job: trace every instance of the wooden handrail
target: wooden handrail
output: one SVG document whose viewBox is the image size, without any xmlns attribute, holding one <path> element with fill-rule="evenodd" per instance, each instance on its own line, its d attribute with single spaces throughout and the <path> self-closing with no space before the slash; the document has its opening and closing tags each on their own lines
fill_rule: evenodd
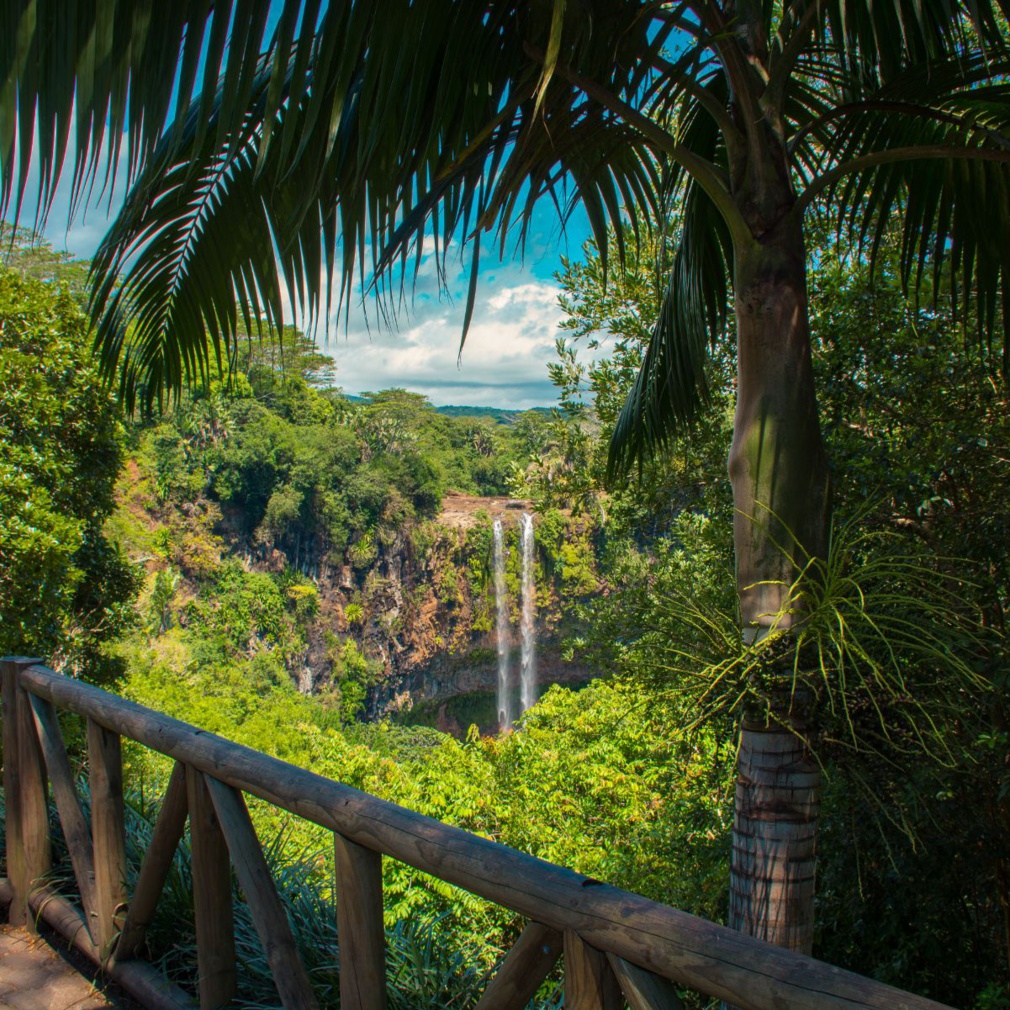
<svg viewBox="0 0 1010 1010">
<path fill-rule="evenodd" d="M 942 1010 L 940 1004 L 780 948 L 471 834 L 227 740 L 38 665 L 17 670 L 19 687 L 38 698 L 87 717 L 94 723 L 178 760 L 191 769 L 334 831 L 346 861 L 360 849 L 392 857 L 514 911 L 565 936 L 566 960 L 608 973 L 614 958 L 747 1010 L 835 1010 L 876 1007 L 882 1010 Z M 357 912 L 348 906 L 348 914 L 374 928 L 374 911 Z M 370 950 L 376 944 L 358 937 L 357 949 Z M 367 972 L 367 966 L 356 965 L 355 973 Z M 352 934 L 346 949 L 356 949 Z M 363 894 L 358 903 L 374 900 Z"/>
</svg>

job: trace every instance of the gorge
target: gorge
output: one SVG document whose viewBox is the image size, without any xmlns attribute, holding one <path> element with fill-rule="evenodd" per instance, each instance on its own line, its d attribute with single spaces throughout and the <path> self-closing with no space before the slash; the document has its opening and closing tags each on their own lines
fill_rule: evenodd
<svg viewBox="0 0 1010 1010">
<path fill-rule="evenodd" d="M 370 721 L 388 717 L 400 722 L 419 722 L 462 737 L 472 723 L 486 736 L 513 725 L 537 698 L 544 684 L 584 684 L 594 673 L 577 655 L 566 654 L 568 640 L 579 633 L 576 605 L 597 582 L 575 582 L 573 559 L 592 569 L 591 524 L 554 509 L 534 517 L 529 503 L 506 498 L 448 494 L 436 519 L 423 525 L 425 552 L 416 552 L 406 538 L 382 546 L 365 577 L 348 570 L 340 599 L 360 599 L 366 606 L 360 618 L 351 604 L 357 624 L 346 628 L 367 655 L 377 658 L 385 668 L 368 690 L 365 714 Z M 336 600 L 332 619 L 339 630 L 346 604 Z"/>
</svg>

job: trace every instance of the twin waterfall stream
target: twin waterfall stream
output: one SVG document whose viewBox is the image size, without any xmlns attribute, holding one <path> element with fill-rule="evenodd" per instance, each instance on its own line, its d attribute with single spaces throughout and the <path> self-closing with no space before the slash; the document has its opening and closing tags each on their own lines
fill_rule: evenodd
<svg viewBox="0 0 1010 1010">
<path fill-rule="evenodd" d="M 514 693 L 509 666 L 510 655 L 508 602 L 505 579 L 505 553 L 503 524 L 501 518 L 493 521 L 493 565 L 496 606 L 496 626 L 498 665 L 497 690 L 497 703 L 500 729 L 505 730 L 513 725 L 516 718 L 533 705 L 537 698 L 536 664 L 535 588 L 534 579 L 535 551 L 532 515 L 523 512 L 520 519 L 521 539 L 521 614 L 520 623 L 521 651 L 519 676 L 518 713 L 514 707 Z"/>
</svg>

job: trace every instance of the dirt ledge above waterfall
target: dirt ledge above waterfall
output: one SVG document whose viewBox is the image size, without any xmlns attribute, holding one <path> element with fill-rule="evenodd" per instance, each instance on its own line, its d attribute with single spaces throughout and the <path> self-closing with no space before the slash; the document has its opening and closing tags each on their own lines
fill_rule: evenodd
<svg viewBox="0 0 1010 1010">
<path fill-rule="evenodd" d="M 517 516 L 523 511 L 531 512 L 533 508 L 533 501 L 509 498 L 501 496 L 486 497 L 456 493 L 449 490 L 443 497 L 442 508 L 436 519 L 439 524 L 456 529 L 471 529 L 478 524 L 478 513 L 483 512 L 493 519 L 509 515 Z"/>
</svg>

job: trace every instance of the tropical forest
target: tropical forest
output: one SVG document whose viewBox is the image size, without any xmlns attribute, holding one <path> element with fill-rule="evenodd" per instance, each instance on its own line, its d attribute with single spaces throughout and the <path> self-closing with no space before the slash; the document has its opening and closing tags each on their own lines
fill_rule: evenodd
<svg viewBox="0 0 1010 1010">
<path fill-rule="evenodd" d="M 661 0 L 144 2 L 4 0 L 0 108 L 0 650 L 3 660 L 3 853 L 0 892 L 12 924 L 63 931 L 43 908 L 74 908 L 86 955 L 144 1005 L 519 1010 L 844 1006 L 1010 1010 L 1010 8 L 997 1 Z M 340 331 L 364 305 L 395 347 L 429 280 L 459 311 L 431 338 L 459 355 L 460 386 L 509 264 L 536 246 L 543 207 L 569 243 L 535 253 L 553 323 L 526 371 L 547 392 L 528 401 L 463 386 L 450 402 L 389 358 L 368 389 L 346 384 L 356 353 Z M 280 803 L 309 773 L 348 788 L 346 803 L 416 834 L 416 862 L 386 848 L 356 812 L 335 834 L 322 792 Z M 655 910 L 656 947 L 711 935 L 728 946 L 666 957 L 590 924 L 597 889 L 632 921 Z M 431 854 L 442 837 L 480 854 L 487 894 Z M 145 1002 L 126 966 L 142 959 L 190 1003 Z M 156 724 L 167 740 L 203 740 L 222 774 L 151 742 Z M 84 207 L 108 216 L 92 246 L 64 251 Z M 489 895 L 515 891 L 559 906 L 541 920 Z M 358 900 L 372 874 L 379 903 L 367 943 Z M 222 839 L 214 905 L 205 898 L 213 833 Z M 281 786 L 241 790 L 259 757 Z M 719 968 L 738 933 L 743 967 Z M 120 862 L 105 863 L 111 822 Z"/>
</svg>

